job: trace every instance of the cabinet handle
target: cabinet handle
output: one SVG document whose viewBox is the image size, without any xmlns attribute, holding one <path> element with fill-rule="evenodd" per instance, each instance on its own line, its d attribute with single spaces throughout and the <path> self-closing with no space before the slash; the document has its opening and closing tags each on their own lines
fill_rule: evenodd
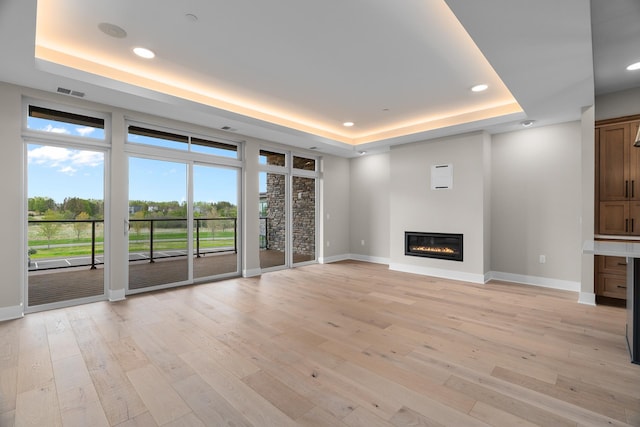
<svg viewBox="0 0 640 427">
<path fill-rule="evenodd" d="M 622 289 L 626 289 L 627 287 L 628 286 L 618 285 L 617 284 L 617 288 Z"/>
<path fill-rule="evenodd" d="M 628 180 L 625 180 L 625 198 L 628 198 L 629 196 L 629 187 L 628 183 L 629 184 Z"/>
<path fill-rule="evenodd" d="M 625 232 L 629 232 L 628 231 L 629 220 L 627 219 L 625 219 Z"/>
<path fill-rule="evenodd" d="M 634 218 L 632 218 L 631 221 L 631 231 L 633 234 L 634 230 Z"/>
<path fill-rule="evenodd" d="M 625 266 L 628 264 L 624 263 L 619 262 L 619 263 L 616 264 L 619 266 Z"/>
<path fill-rule="evenodd" d="M 632 180 L 631 183 L 631 198 L 634 198 L 635 197 L 634 193 L 635 195 L 635 189 L 634 191 L 635 184 L 634 186 L 635 180 Z"/>
</svg>

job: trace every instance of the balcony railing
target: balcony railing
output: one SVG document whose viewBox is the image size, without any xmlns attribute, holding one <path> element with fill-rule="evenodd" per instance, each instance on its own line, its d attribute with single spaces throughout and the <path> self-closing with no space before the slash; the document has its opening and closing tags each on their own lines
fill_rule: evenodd
<svg viewBox="0 0 640 427">
<path fill-rule="evenodd" d="M 29 271 L 35 271 L 87 266 L 93 269 L 104 263 L 104 220 L 29 220 Z M 187 256 L 187 218 L 155 218 L 153 219 L 129 219 L 129 261 L 146 260 L 151 263 L 158 259 Z M 195 218 L 194 223 L 194 256 L 200 257 L 210 253 L 231 252 L 237 253 L 237 218 Z M 90 228 L 90 238 L 80 236 Z M 37 255 L 31 256 L 33 249 Z"/>
</svg>

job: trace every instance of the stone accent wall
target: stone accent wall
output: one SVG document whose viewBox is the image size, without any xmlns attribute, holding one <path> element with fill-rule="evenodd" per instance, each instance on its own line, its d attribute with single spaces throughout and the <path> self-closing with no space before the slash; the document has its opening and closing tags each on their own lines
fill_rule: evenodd
<svg viewBox="0 0 640 427">
<path fill-rule="evenodd" d="M 292 226 L 293 240 L 293 252 L 297 255 L 307 255 L 315 258 L 315 213 L 316 209 L 315 184 L 315 179 L 311 178 L 293 177 L 292 192 L 292 202 L 293 222 Z"/>
<path fill-rule="evenodd" d="M 311 256 L 315 258 L 315 212 L 316 208 L 315 179 L 311 178 L 293 177 L 292 194 L 292 206 L 293 218 L 292 229 L 294 246 L 293 250 L 294 254 Z M 267 227 L 268 249 L 281 251 L 285 250 L 286 243 L 285 224 L 285 201 L 286 175 L 268 173 L 266 197 L 267 201 Z"/>
<path fill-rule="evenodd" d="M 266 193 L 267 201 L 267 233 L 268 249 L 282 251 L 284 251 L 286 246 L 285 223 L 285 187 L 286 179 L 285 175 L 271 173 L 267 173 L 267 189 Z"/>
</svg>

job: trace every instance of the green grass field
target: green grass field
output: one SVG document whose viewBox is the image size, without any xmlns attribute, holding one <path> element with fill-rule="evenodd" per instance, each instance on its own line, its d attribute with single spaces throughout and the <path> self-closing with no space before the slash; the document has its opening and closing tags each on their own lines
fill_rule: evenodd
<svg viewBox="0 0 640 427">
<path fill-rule="evenodd" d="M 82 228 L 79 239 L 76 231 L 71 224 L 61 224 L 57 229 L 54 235 L 49 241 L 42 233 L 38 224 L 29 225 L 28 234 L 28 246 L 37 251 L 30 255 L 31 259 L 61 258 L 66 257 L 91 255 L 91 227 Z M 154 229 L 154 251 L 187 249 L 187 232 L 183 229 L 161 229 Z M 208 228 L 199 230 L 200 248 L 203 249 L 234 246 L 234 231 L 212 230 Z M 149 251 L 149 229 L 143 229 L 137 232 L 131 228 L 129 235 L 129 252 Z M 96 229 L 96 254 L 104 254 L 104 230 L 101 223 Z M 194 230 L 193 237 L 195 247 L 196 234 Z"/>
</svg>

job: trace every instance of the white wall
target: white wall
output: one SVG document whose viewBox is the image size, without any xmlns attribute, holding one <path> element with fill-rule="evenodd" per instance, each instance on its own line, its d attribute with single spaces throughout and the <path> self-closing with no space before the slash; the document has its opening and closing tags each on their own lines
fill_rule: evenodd
<svg viewBox="0 0 640 427">
<path fill-rule="evenodd" d="M 635 88 L 633 89 L 616 92 L 604 95 L 597 96 L 595 102 L 595 121 L 626 116 L 640 114 L 640 88 Z"/>
<path fill-rule="evenodd" d="M 321 192 L 322 196 L 321 221 L 321 241 L 322 247 L 320 254 L 319 261 L 325 263 L 348 258 L 349 250 L 349 221 L 350 215 L 349 192 L 350 179 L 349 174 L 349 163 L 348 159 L 331 156 L 324 156 L 322 160 L 322 185 Z"/>
<path fill-rule="evenodd" d="M 392 269 L 407 271 L 476 282 L 484 282 L 485 270 L 485 240 L 485 182 L 485 165 L 486 135 L 482 132 L 393 147 L 391 151 L 390 222 L 390 256 Z M 408 256 L 404 255 L 404 231 L 455 233 L 462 233 L 464 237 L 464 262 Z M 430 190 L 431 165 L 453 164 L 453 190 Z"/>
<path fill-rule="evenodd" d="M 582 212 L 581 197 L 582 187 L 581 126 L 580 121 L 495 135 L 492 139 L 492 222 L 491 269 L 496 272 L 518 275 L 525 283 L 529 278 L 540 284 L 540 278 L 554 279 L 557 286 L 578 290 L 581 276 L 581 249 L 582 245 L 580 220 Z M 546 264 L 539 263 L 539 255 L 546 255 Z"/>
<path fill-rule="evenodd" d="M 350 222 L 349 226 L 351 254 L 353 258 L 375 262 L 389 263 L 390 209 L 390 153 L 386 152 L 381 154 L 361 156 L 350 160 Z"/>
<path fill-rule="evenodd" d="M 0 182 L 0 217 L 3 223 L 2 240 L 0 247 L 0 269 L 2 276 L 0 283 L 0 320 L 22 316 L 22 285 L 26 267 L 26 248 L 23 241 L 24 227 L 24 214 L 23 179 L 24 149 L 21 137 L 22 115 L 21 104 L 21 92 L 17 87 L 0 83 L 0 139 L 2 146 L 2 154 L 0 158 L 0 168 L 2 175 Z"/>
</svg>

